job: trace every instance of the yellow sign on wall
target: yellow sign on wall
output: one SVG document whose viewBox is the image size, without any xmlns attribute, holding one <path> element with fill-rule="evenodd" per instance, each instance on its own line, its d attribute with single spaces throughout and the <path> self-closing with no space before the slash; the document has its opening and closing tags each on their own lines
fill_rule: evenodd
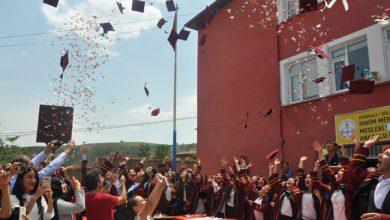
<svg viewBox="0 0 390 220">
<path fill-rule="evenodd" d="M 382 138 L 381 137 L 381 141 L 390 140 L 390 106 L 385 106 L 383 107 L 345 114 L 335 116 L 335 120 L 336 140 L 338 144 L 353 144 L 351 138 L 354 134 L 359 139 L 361 143 L 367 140 L 373 135 L 380 134 Z"/>
</svg>

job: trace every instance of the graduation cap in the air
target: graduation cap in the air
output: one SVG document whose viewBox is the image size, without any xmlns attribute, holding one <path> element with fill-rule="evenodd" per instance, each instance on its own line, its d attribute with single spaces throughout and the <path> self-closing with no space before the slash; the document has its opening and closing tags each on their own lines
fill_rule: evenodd
<svg viewBox="0 0 390 220">
<path fill-rule="evenodd" d="M 350 81 L 349 90 L 350 93 L 353 94 L 371 94 L 373 91 L 375 86 L 375 82 L 374 80 L 358 79 L 359 80 L 354 80 Z"/>
<path fill-rule="evenodd" d="M 57 7 L 59 0 L 43 0 L 43 3 L 47 4 L 54 7 Z"/>
<path fill-rule="evenodd" d="M 39 112 L 38 125 L 36 142 L 41 143 L 48 143 L 51 141 L 56 140 L 60 143 L 65 143 L 71 140 L 72 135 L 73 115 L 73 107 L 58 106 L 44 105 L 40 105 Z"/>
<path fill-rule="evenodd" d="M 264 115 L 264 117 L 266 117 L 272 114 L 274 110 L 273 109 L 273 108 L 269 109 Z"/>
<path fill-rule="evenodd" d="M 327 78 L 323 77 L 321 77 L 314 79 L 313 82 L 317 83 L 317 84 L 322 82 Z"/>
<path fill-rule="evenodd" d="M 342 68 L 342 75 L 340 85 L 341 83 L 340 88 L 341 88 L 345 87 L 343 86 L 345 82 L 354 80 L 355 70 L 355 64 L 351 64 L 353 65 L 345 66 Z"/>
<path fill-rule="evenodd" d="M 125 9 L 122 4 L 123 3 L 117 2 L 116 2 L 119 10 L 121 14 L 122 13 L 123 15 L 123 10 Z"/>
<path fill-rule="evenodd" d="M 67 50 L 65 54 L 61 56 L 60 64 L 63 70 L 63 73 L 67 67 L 69 63 L 68 55 L 68 51 Z"/>
<path fill-rule="evenodd" d="M 158 109 L 154 109 L 151 113 L 151 116 L 157 116 L 160 112 L 160 108 L 156 108 Z"/>
<path fill-rule="evenodd" d="M 176 11 L 176 8 L 174 3 L 173 0 L 167 0 L 166 3 L 167 10 L 170 12 L 175 11 Z"/>
<path fill-rule="evenodd" d="M 145 8 L 145 2 L 143 1 L 137 0 L 133 0 L 132 5 L 132 11 L 135 11 L 143 13 Z"/>
<path fill-rule="evenodd" d="M 318 5 L 318 0 L 300 0 L 299 2 L 300 10 L 303 12 L 309 12 L 317 9 Z"/>
<path fill-rule="evenodd" d="M 186 30 L 183 28 L 180 32 L 178 37 L 181 41 L 182 40 L 186 41 L 188 38 L 190 34 L 190 31 Z"/>
<path fill-rule="evenodd" d="M 103 29 L 103 35 L 107 34 L 109 30 L 110 31 L 115 31 L 111 23 L 109 22 L 105 22 L 107 23 L 100 23 L 100 25 Z"/>
<path fill-rule="evenodd" d="M 145 93 L 148 98 L 149 95 L 149 91 L 147 87 L 146 88 L 147 83 L 145 83 L 144 88 Z"/>
<path fill-rule="evenodd" d="M 162 18 L 158 21 L 157 26 L 160 30 L 161 29 L 167 21 L 163 18 Z"/>
<path fill-rule="evenodd" d="M 169 36 L 167 40 L 168 40 L 168 41 L 171 45 L 174 50 L 176 49 L 176 43 L 179 38 L 179 36 L 175 30 L 174 29 L 173 27 L 172 29 Z"/>
<path fill-rule="evenodd" d="M 206 42 L 207 38 L 207 35 L 205 34 L 203 34 L 199 42 L 199 45 L 204 46 Z"/>
<path fill-rule="evenodd" d="M 323 49 L 319 47 L 315 47 L 314 50 L 315 54 L 316 52 L 317 57 L 321 59 L 328 58 L 328 56 L 324 50 L 323 52 Z"/>
<path fill-rule="evenodd" d="M 270 153 L 266 155 L 266 159 L 271 160 L 278 154 L 279 150 L 280 149 L 276 149 L 270 152 Z"/>
</svg>

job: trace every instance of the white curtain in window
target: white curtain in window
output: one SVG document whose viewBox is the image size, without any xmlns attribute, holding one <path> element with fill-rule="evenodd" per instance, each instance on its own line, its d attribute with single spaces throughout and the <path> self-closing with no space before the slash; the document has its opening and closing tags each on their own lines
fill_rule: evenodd
<svg viewBox="0 0 390 220">
<path fill-rule="evenodd" d="M 299 68 L 298 64 L 293 64 L 295 65 L 290 66 L 289 70 L 290 84 L 290 91 L 292 103 L 300 100 L 301 99 L 300 92 L 301 94 L 300 90 L 299 85 L 300 87 L 299 80 Z"/>
<path fill-rule="evenodd" d="M 318 78 L 319 74 L 318 73 L 317 66 L 317 62 L 316 58 L 312 58 L 308 60 L 303 62 L 302 63 L 302 74 L 303 82 L 304 82 L 302 86 L 303 99 L 305 100 L 315 98 L 319 96 L 319 88 L 318 84 L 313 82 L 314 79 Z"/>
</svg>

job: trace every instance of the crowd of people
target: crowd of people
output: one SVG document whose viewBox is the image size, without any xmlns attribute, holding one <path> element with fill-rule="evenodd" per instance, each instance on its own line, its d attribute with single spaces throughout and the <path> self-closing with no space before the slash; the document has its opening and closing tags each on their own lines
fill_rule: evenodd
<svg viewBox="0 0 390 220">
<path fill-rule="evenodd" d="M 315 141 L 313 146 L 317 156 L 315 162 L 308 166 L 307 158 L 303 154 L 294 173 L 287 162 L 281 161 L 275 156 L 271 158 L 268 168 L 268 177 L 253 175 L 250 170 L 253 165 L 246 157 L 234 158 L 230 163 L 222 157 L 220 171 L 214 175 L 207 175 L 203 173 L 200 159 L 191 167 L 181 166 L 176 173 L 167 157 L 156 167 L 144 167 L 145 161 L 141 160 L 133 167 L 127 167 L 126 156 L 119 153 L 111 153 L 101 165 L 93 164 L 89 170 L 85 146 L 81 147 L 82 154 L 81 163 L 81 176 L 80 180 L 67 174 L 70 168 L 63 166 L 74 149 L 75 145 L 73 141 L 68 142 L 63 152 L 49 162 L 45 159 L 54 152 L 56 141 L 49 142 L 45 149 L 31 159 L 24 155 L 15 156 L 9 164 L 3 164 L 0 168 L 0 182 L 1 200 L 0 219 L 22 219 L 41 220 L 52 219 L 67 220 L 84 219 L 91 220 L 154 219 L 152 217 L 194 215 L 204 218 L 209 217 L 233 219 L 266 220 L 280 219 L 327 220 L 341 220 L 360 219 L 367 220 L 390 219 L 390 146 L 383 146 L 378 158 L 378 167 L 370 167 L 367 162 L 369 151 L 381 138 L 377 135 L 372 137 L 363 144 L 354 139 L 355 151 L 352 157 L 348 157 L 342 146 L 340 156 L 337 152 L 337 144 L 332 140 L 325 144 Z"/>
</svg>

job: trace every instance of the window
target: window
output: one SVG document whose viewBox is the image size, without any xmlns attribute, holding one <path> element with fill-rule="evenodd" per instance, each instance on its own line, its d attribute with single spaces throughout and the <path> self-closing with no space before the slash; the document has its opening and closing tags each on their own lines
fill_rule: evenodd
<svg viewBox="0 0 390 220">
<path fill-rule="evenodd" d="M 278 7 L 278 22 L 280 23 L 285 20 L 286 20 L 295 16 L 301 12 L 316 10 L 317 8 L 318 3 L 322 2 L 324 0 L 279 0 Z M 311 9 L 299 8 L 302 6 L 306 6 L 308 5 L 312 5 L 313 6 L 309 8 Z"/>
<path fill-rule="evenodd" d="M 287 0 L 287 9 L 286 7 L 287 13 L 287 19 L 292 17 L 298 14 L 297 1 L 295 0 Z"/>
<path fill-rule="evenodd" d="M 319 88 L 318 84 L 314 83 L 313 80 L 318 78 L 317 61 L 315 57 L 310 57 L 312 58 L 308 58 L 296 61 L 292 63 L 288 67 L 288 79 L 290 99 L 291 102 L 296 102 L 300 101 L 307 100 L 319 97 Z"/>
<path fill-rule="evenodd" d="M 345 85 L 341 85 L 342 69 L 345 66 L 355 64 L 356 69 L 355 72 L 355 79 L 360 79 L 365 71 L 365 69 L 370 69 L 369 60 L 367 40 L 366 38 L 356 41 L 352 43 L 346 44 L 331 51 L 332 63 L 333 72 L 335 75 L 335 87 L 336 91 L 340 90 L 345 89 Z"/>
<path fill-rule="evenodd" d="M 385 51 L 385 55 L 387 70 L 388 74 L 390 71 L 390 28 L 386 30 L 385 31 L 385 47 L 384 45 Z"/>
</svg>

